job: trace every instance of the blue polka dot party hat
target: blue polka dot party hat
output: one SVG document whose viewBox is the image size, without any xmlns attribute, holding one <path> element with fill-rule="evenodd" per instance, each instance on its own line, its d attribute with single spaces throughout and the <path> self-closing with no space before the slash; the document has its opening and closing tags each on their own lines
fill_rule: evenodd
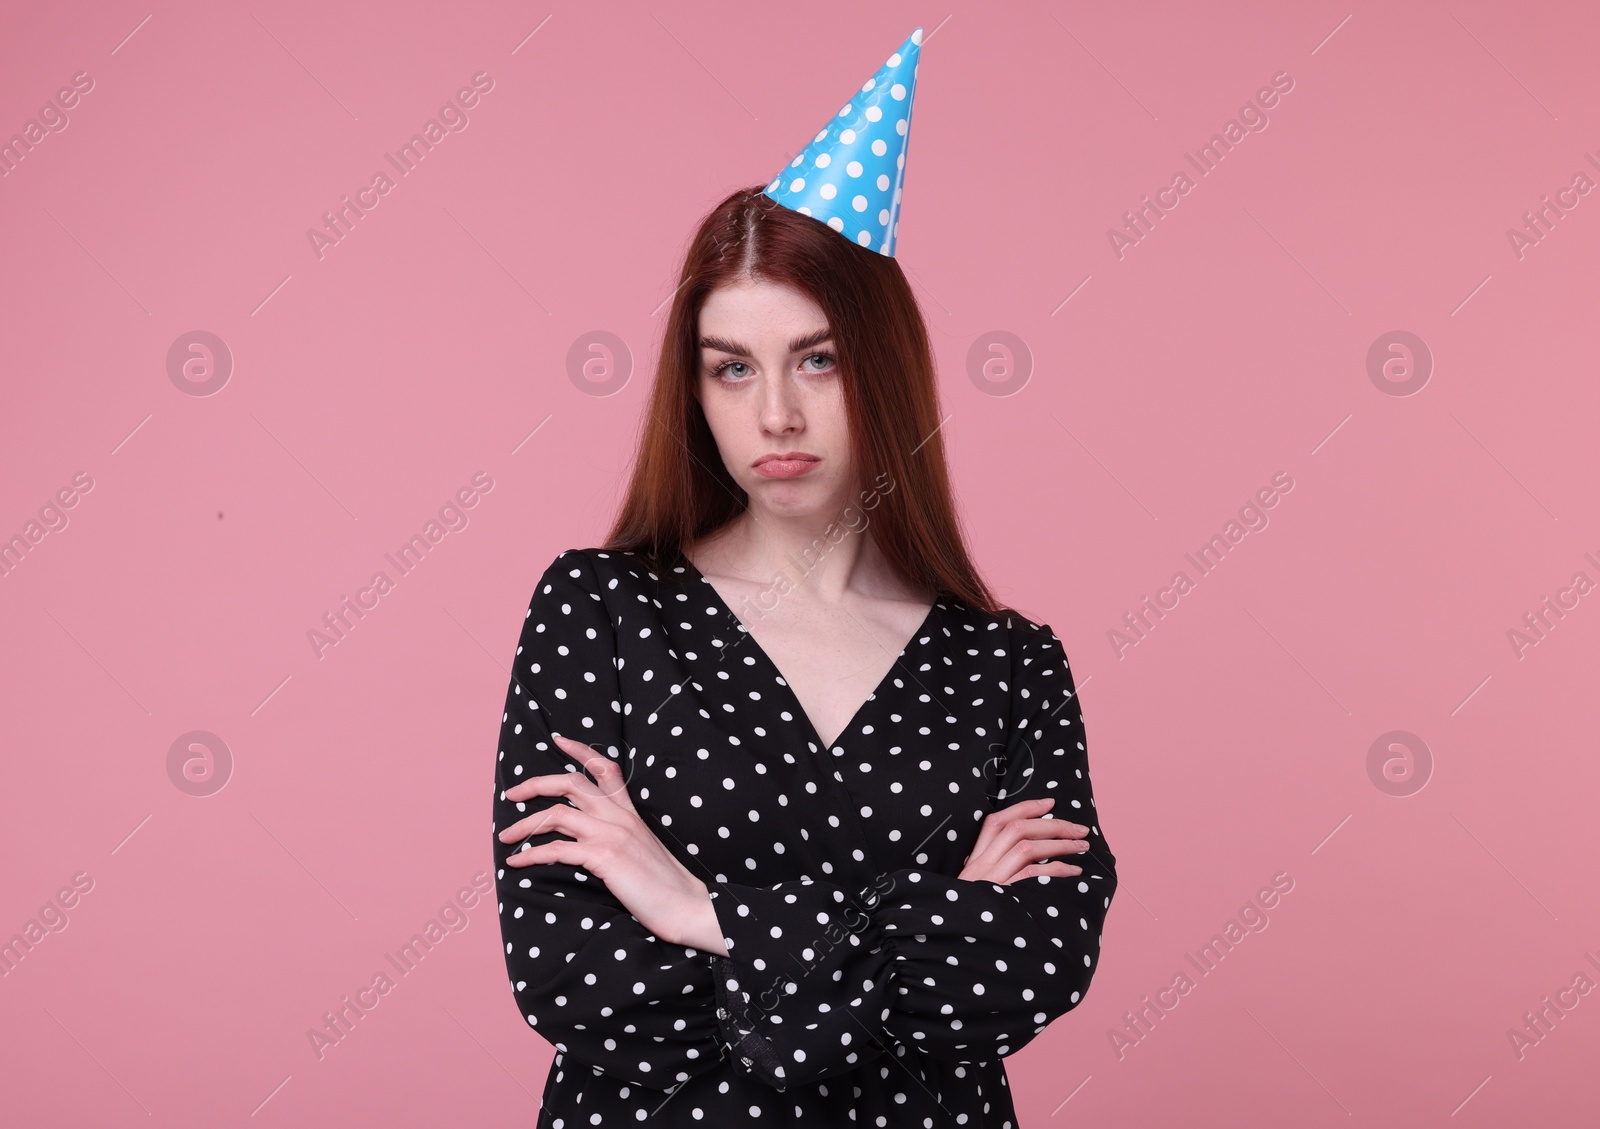
<svg viewBox="0 0 1600 1129">
<path fill-rule="evenodd" d="M 896 240 L 912 105 L 923 30 L 919 27 L 767 187 L 764 194 L 795 211 L 816 218 L 855 243 L 892 258 Z"/>
</svg>

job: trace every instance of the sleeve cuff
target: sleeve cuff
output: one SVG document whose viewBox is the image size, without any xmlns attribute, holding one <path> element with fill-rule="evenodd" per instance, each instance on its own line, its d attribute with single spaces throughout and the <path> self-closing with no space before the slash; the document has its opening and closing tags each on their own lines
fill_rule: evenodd
<svg viewBox="0 0 1600 1129">
<path fill-rule="evenodd" d="M 786 1089 L 785 1070 L 772 1046 L 757 1030 L 757 1021 L 737 980 L 737 970 L 731 960 L 713 955 L 710 961 L 716 996 L 716 1015 L 723 1038 L 735 1063 L 747 1074 L 751 1074 L 779 1091 Z"/>
<path fill-rule="evenodd" d="M 880 1030 L 893 980 L 892 956 L 870 911 L 880 900 L 876 881 L 853 895 L 836 885 L 801 878 L 767 888 L 722 883 L 711 895 L 728 954 L 711 958 L 720 1029 L 737 1067 L 777 1090 L 846 1070 L 883 1053 Z"/>
<path fill-rule="evenodd" d="M 747 1009 L 757 1016 L 777 1011 L 785 998 L 808 986 L 837 985 L 838 973 L 856 970 L 863 955 L 879 948 L 883 937 L 871 911 L 880 899 L 875 884 L 853 894 L 834 884 L 803 878 L 765 888 L 723 883 L 710 894 L 728 952 L 725 958 Z"/>
</svg>

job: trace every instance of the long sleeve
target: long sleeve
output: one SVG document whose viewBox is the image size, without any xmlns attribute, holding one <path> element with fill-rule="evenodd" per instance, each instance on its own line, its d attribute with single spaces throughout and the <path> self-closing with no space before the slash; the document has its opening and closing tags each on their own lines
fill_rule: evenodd
<svg viewBox="0 0 1600 1129">
<path fill-rule="evenodd" d="M 501 861 L 517 851 L 566 837 L 549 830 L 512 845 L 494 839 L 501 933 L 515 998 L 529 1025 L 577 1062 L 648 1088 L 664 1089 L 716 1067 L 725 1053 L 719 1041 L 709 955 L 653 937 L 599 879 L 580 867 L 555 862 L 514 868 Z M 494 834 L 521 818 L 567 800 L 561 797 L 537 797 L 520 803 L 505 799 L 505 790 L 530 776 L 583 770 L 551 740 L 552 731 L 581 740 L 616 760 L 625 748 L 615 629 L 590 561 L 570 550 L 558 556 L 541 577 L 522 627 L 501 724 L 493 812 Z"/>
<path fill-rule="evenodd" d="M 1057 801 L 1048 815 L 1089 825 L 1089 852 L 1051 856 L 1083 867 L 1077 877 L 1028 877 L 1005 885 L 912 868 L 888 871 L 857 891 L 806 878 L 765 889 L 727 884 L 711 892 L 730 952 L 711 959 L 726 1036 L 742 1069 L 778 1090 L 852 1069 L 899 1043 L 936 1058 L 964 1063 L 985 1062 L 1014 1053 L 1083 999 L 1096 967 L 1101 929 L 1116 885 L 1115 862 L 1097 823 L 1076 689 L 1061 644 L 1049 627 L 1025 623 L 1012 627 L 1012 704 L 1000 782 L 992 808 L 1048 795 Z"/>
</svg>

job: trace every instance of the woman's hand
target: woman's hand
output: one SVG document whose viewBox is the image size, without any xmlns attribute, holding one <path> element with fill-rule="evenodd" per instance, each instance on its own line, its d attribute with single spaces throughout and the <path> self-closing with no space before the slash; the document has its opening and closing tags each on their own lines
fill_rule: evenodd
<svg viewBox="0 0 1600 1129">
<path fill-rule="evenodd" d="M 533 776 L 506 789 L 505 797 L 518 802 L 537 796 L 561 796 L 570 800 L 519 820 L 497 833 L 501 842 L 513 842 L 554 830 L 574 837 L 570 840 L 557 840 L 511 853 L 505 864 L 518 868 L 544 863 L 560 863 L 581 867 L 595 875 L 644 927 L 660 939 L 686 945 L 694 944 L 707 920 L 721 942 L 708 889 L 669 852 L 634 809 L 619 768 L 611 759 L 575 739 L 552 735 L 558 747 L 585 767 L 594 780 L 577 771 Z"/>
<path fill-rule="evenodd" d="M 985 817 L 977 842 L 958 878 L 1007 884 L 1019 879 L 1038 876 L 1070 876 L 1082 873 L 1082 867 L 1059 860 L 1047 862 L 1038 861 L 1055 854 L 1088 852 L 1087 827 L 1061 819 L 1042 817 L 1054 804 L 1054 797 L 1022 801 L 991 813 Z"/>
</svg>

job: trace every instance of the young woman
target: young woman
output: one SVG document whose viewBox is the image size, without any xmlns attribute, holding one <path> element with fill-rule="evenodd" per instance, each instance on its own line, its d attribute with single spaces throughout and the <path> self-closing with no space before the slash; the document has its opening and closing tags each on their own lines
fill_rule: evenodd
<svg viewBox="0 0 1600 1129">
<path fill-rule="evenodd" d="M 1003 1061 L 1077 1004 L 1090 984 L 1117 875 L 1095 811 L 1074 680 L 1054 631 L 996 603 L 969 560 L 952 507 L 926 326 L 899 265 L 751 188 L 732 195 L 705 218 L 690 248 L 669 319 L 629 494 L 603 547 L 563 551 L 540 577 L 521 631 L 500 734 L 493 813 L 502 934 L 513 993 L 528 1024 L 556 1047 L 538 1126 L 695 1125 L 711 1120 L 818 1126 L 1015 1126 Z"/>
</svg>

